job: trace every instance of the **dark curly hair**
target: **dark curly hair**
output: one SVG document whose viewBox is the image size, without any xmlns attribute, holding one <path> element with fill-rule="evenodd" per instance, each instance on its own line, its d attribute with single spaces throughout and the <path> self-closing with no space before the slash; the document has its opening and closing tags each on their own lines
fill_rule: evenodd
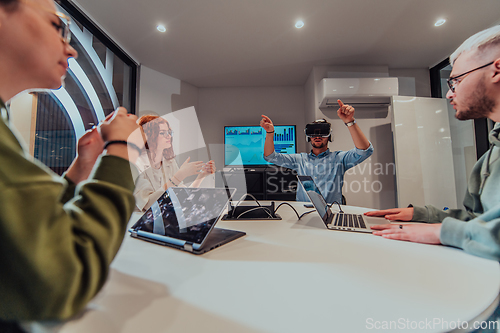
<svg viewBox="0 0 500 333">
<path fill-rule="evenodd" d="M 169 122 L 164 119 L 158 116 L 154 115 L 145 115 L 139 118 L 138 123 L 141 126 L 146 137 L 145 149 L 149 150 L 149 153 L 154 161 L 155 157 L 156 159 L 157 141 L 160 129 L 159 126 L 162 123 L 167 124 L 170 130 Z M 175 157 L 175 154 L 173 150 L 173 145 L 163 151 L 163 156 L 167 161 Z M 171 144 L 173 141 L 172 137 Z"/>
</svg>

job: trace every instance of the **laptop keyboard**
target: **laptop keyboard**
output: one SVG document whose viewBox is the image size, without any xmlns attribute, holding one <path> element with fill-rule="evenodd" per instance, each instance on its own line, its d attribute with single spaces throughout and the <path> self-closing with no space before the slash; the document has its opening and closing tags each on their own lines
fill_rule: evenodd
<svg viewBox="0 0 500 333">
<path fill-rule="evenodd" d="M 366 225 L 363 219 L 362 215 L 353 214 L 339 213 L 335 215 L 335 220 L 331 223 L 335 226 L 343 227 L 358 228 L 362 228 L 366 229 Z"/>
</svg>

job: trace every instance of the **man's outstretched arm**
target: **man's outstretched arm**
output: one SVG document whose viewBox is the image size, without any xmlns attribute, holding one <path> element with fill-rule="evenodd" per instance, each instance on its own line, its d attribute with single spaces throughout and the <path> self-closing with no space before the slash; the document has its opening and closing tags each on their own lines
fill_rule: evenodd
<svg viewBox="0 0 500 333">
<path fill-rule="evenodd" d="M 368 149 L 370 147 L 370 143 L 358 125 L 355 123 L 348 127 L 350 133 L 356 148 L 364 150 Z M 347 124 L 354 121 L 354 114 L 355 110 L 352 106 L 345 104 L 339 99 L 337 101 L 339 105 L 339 110 L 338 108 L 337 114 L 342 121 Z"/>
</svg>

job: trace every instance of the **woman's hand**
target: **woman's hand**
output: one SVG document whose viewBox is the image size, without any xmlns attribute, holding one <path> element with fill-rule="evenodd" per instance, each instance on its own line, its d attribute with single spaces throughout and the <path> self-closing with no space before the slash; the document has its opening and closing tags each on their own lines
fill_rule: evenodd
<svg viewBox="0 0 500 333">
<path fill-rule="evenodd" d="M 144 148 L 144 142 L 140 130 L 140 126 L 136 122 L 138 117 L 132 114 L 128 114 L 126 109 L 120 106 L 117 110 L 107 116 L 99 125 L 99 131 L 104 141 L 112 141 L 119 140 L 128 141 L 135 144 L 140 148 Z"/>
<path fill-rule="evenodd" d="M 395 224 L 375 225 L 371 226 L 373 235 L 381 236 L 388 239 L 405 241 L 428 244 L 441 244 L 440 238 L 440 234 L 442 223 L 437 223 L 435 224 Z"/>
<path fill-rule="evenodd" d="M 190 161 L 190 157 L 188 157 L 184 163 L 181 166 L 174 176 L 177 180 L 182 181 L 187 177 L 197 174 L 201 174 L 203 171 L 202 169 L 205 163 L 201 161 L 191 162 Z"/>
<path fill-rule="evenodd" d="M 78 140 L 77 147 L 77 156 L 66 172 L 66 176 L 76 184 L 88 178 L 98 157 L 103 151 L 104 142 L 98 132 L 97 128 L 89 130 Z"/>
<path fill-rule="evenodd" d="M 216 163 L 212 160 L 203 165 L 201 172 L 198 176 L 197 178 L 202 179 L 209 175 L 210 174 L 214 174 L 216 170 L 215 164 Z"/>
<path fill-rule="evenodd" d="M 380 217 L 384 217 L 388 220 L 395 221 L 411 221 L 411 220 L 413 216 L 413 209 L 414 208 L 411 207 L 407 208 L 396 208 L 384 210 L 374 211 L 370 211 L 363 214 L 367 216 Z"/>
<path fill-rule="evenodd" d="M 114 144 L 109 146 L 106 153 L 112 155 L 118 156 L 127 159 L 132 162 L 135 162 L 140 153 L 140 151 L 144 146 L 144 141 L 140 130 L 140 126 L 136 123 L 137 119 L 136 115 L 128 114 L 126 109 L 120 106 L 118 109 L 109 115 L 99 124 L 98 129 L 104 142 L 113 141 L 126 141 L 134 145 L 139 150 L 137 150 L 130 145 Z"/>
</svg>

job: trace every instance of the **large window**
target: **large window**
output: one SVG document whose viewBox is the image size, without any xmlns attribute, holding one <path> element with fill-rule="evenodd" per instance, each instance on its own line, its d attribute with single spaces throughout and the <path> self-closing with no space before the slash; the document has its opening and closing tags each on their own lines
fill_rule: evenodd
<svg viewBox="0 0 500 333">
<path fill-rule="evenodd" d="M 62 174 L 70 164 L 76 153 L 76 142 L 86 130 L 90 129 L 118 107 L 123 106 L 131 113 L 136 113 L 136 90 L 137 64 L 129 57 L 103 33 L 84 15 L 75 7 L 66 0 L 57 2 L 58 10 L 66 14 L 72 18 L 71 30 L 72 36 L 71 44 L 78 52 L 78 58 L 69 60 L 69 69 L 65 80 L 65 84 L 61 89 L 34 94 L 34 100 L 32 108 L 31 127 L 35 134 L 30 136 L 31 153 L 58 174 Z"/>
</svg>

